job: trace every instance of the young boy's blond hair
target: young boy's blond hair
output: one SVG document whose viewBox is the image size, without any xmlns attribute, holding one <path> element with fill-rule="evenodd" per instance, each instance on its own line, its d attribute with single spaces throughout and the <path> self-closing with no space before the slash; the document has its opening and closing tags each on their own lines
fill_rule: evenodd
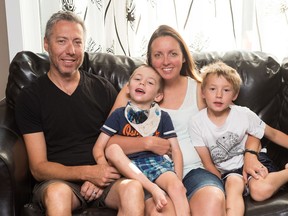
<svg viewBox="0 0 288 216">
<path fill-rule="evenodd" d="M 221 61 L 217 61 L 217 62 L 212 63 L 203 67 L 200 71 L 203 79 L 201 85 L 202 90 L 204 89 L 207 83 L 207 77 L 214 74 L 218 76 L 223 76 L 228 82 L 232 84 L 234 92 L 235 95 L 239 93 L 242 82 L 242 80 L 240 76 L 236 70 L 228 65 Z"/>
</svg>

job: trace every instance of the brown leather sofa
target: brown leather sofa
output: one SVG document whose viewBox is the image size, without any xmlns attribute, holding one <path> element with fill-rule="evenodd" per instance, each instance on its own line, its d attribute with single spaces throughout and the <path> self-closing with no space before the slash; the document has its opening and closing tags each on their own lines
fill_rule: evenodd
<svg viewBox="0 0 288 216">
<path fill-rule="evenodd" d="M 9 71 L 9 77 L 6 90 L 6 98 L 0 101 L 0 216 L 29 215 L 40 215 L 36 207 L 30 204 L 31 192 L 34 182 L 29 171 L 27 156 L 24 145 L 15 123 L 13 110 L 16 98 L 23 87 L 28 85 L 34 80 L 48 71 L 49 65 L 47 54 L 37 54 L 26 51 L 18 53 L 11 63 Z M 236 102 L 238 104 L 247 106 L 254 111 L 267 123 L 274 127 L 278 128 L 288 134 L 288 59 L 285 59 L 280 63 L 271 55 L 261 52 L 235 51 L 219 52 L 192 53 L 198 66 L 201 67 L 217 59 L 221 59 L 229 65 L 237 69 L 243 80 L 243 85 L 239 96 Z M 85 59 L 82 67 L 89 73 L 94 73 L 104 77 L 112 82 L 115 88 L 119 91 L 127 80 L 132 70 L 141 63 L 141 59 L 100 53 L 85 53 Z M 246 210 L 245 216 L 270 215 L 288 215 L 288 189 L 284 188 L 270 199 L 264 202 L 254 202 L 248 197 L 245 198 Z M 282 169 L 288 161 L 288 152 L 286 149 L 279 147 L 263 138 L 262 144 L 267 147 L 268 153 L 279 167 Z M 117 215 L 116 211 L 108 209 L 88 209 L 81 212 L 74 212 L 74 215 L 93 215 L 102 216 Z"/>
</svg>

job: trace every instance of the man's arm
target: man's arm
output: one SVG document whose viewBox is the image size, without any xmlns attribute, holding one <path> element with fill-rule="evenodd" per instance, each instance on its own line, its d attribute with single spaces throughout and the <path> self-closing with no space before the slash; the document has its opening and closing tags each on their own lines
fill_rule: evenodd
<svg viewBox="0 0 288 216">
<path fill-rule="evenodd" d="M 47 160 L 47 154 L 46 145 L 43 132 L 36 133 L 26 134 L 23 136 L 25 142 L 29 160 L 29 163 L 32 174 L 36 180 L 40 181 L 54 179 L 61 179 L 71 181 L 89 181 L 98 186 L 103 187 L 109 185 L 113 181 L 120 178 L 118 171 L 114 168 L 110 166 L 106 165 L 82 166 L 65 166 L 59 163 L 51 162 Z"/>
</svg>

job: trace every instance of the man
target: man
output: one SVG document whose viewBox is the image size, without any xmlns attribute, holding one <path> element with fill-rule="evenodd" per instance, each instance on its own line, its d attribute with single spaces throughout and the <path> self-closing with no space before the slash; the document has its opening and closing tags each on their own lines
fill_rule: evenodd
<svg viewBox="0 0 288 216">
<path fill-rule="evenodd" d="M 132 180 L 120 178 L 120 174 L 114 167 L 107 165 L 96 165 L 92 153 L 93 146 L 100 132 L 100 128 L 106 119 L 115 100 L 117 93 L 111 84 L 102 78 L 78 70 L 84 59 L 85 29 L 84 22 L 71 12 L 57 12 L 51 16 L 47 23 L 44 41 L 44 48 L 49 53 L 50 61 L 50 69 L 47 75 L 42 76 L 29 86 L 23 89 L 17 101 L 16 108 L 16 120 L 25 142 L 28 154 L 31 172 L 34 177 L 38 182 L 33 191 L 33 202 L 37 203 L 47 215 L 71 215 L 73 210 L 90 206 L 106 206 L 111 208 L 118 209 L 118 215 L 144 215 L 145 206 L 143 188 L 139 182 Z M 146 206 L 147 214 L 154 211 L 151 200 Z M 170 210 L 168 205 L 167 210 L 174 212 Z"/>
</svg>

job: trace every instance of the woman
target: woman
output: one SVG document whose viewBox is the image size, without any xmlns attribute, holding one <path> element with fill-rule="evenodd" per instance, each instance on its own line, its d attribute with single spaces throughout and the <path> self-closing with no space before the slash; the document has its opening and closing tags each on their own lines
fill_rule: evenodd
<svg viewBox="0 0 288 216">
<path fill-rule="evenodd" d="M 202 99 L 200 85 L 201 79 L 195 68 L 195 64 L 188 48 L 180 34 L 170 27 L 163 24 L 153 33 L 148 44 L 147 57 L 148 64 L 154 67 L 163 78 L 165 82 L 164 93 L 164 98 L 159 104 L 162 109 L 170 114 L 177 134 L 179 143 L 182 151 L 184 163 L 183 177 L 183 183 L 186 188 L 192 216 L 199 215 L 225 215 L 225 198 L 223 186 L 219 178 L 205 170 L 189 136 L 188 129 L 188 122 L 195 113 L 206 106 Z M 126 154 L 139 151 L 144 149 L 155 152 L 159 154 L 163 154 L 167 152 L 167 144 L 164 140 L 156 139 L 151 137 L 145 138 L 128 138 L 118 137 L 112 137 L 109 143 L 118 143 L 122 147 Z M 128 98 L 124 87 L 119 94 L 113 108 L 126 105 Z"/>
</svg>

